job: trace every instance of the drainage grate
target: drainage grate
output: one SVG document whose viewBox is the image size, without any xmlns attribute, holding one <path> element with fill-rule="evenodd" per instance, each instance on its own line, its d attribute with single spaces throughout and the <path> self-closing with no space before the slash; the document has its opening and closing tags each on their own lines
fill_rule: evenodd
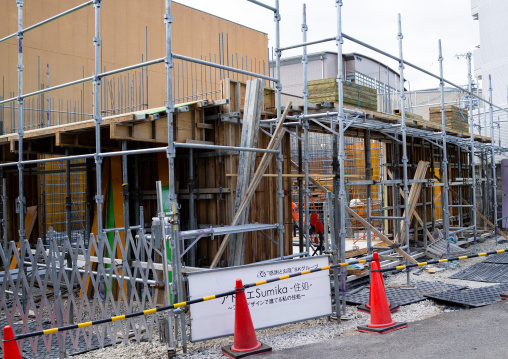
<svg viewBox="0 0 508 359">
<path fill-rule="evenodd" d="M 436 282 L 418 281 L 414 281 L 410 284 L 417 286 L 414 288 L 385 286 L 385 290 L 387 295 L 388 301 L 392 304 L 396 304 L 401 306 L 425 300 L 426 294 L 452 290 L 458 290 L 466 288 L 466 286 Z M 346 294 L 346 300 L 349 304 L 358 305 L 367 303 L 369 299 L 369 287 L 351 295 Z"/>
<path fill-rule="evenodd" d="M 508 254 L 506 251 L 505 253 L 501 253 L 490 256 L 486 258 L 483 262 L 484 263 L 506 264 L 508 264 Z"/>
<path fill-rule="evenodd" d="M 459 291 L 455 290 L 430 294 L 425 296 L 438 301 L 445 302 L 468 307 L 479 307 L 495 303 L 501 299 L 500 294 L 508 289 L 508 284 L 500 284 L 487 287 Z"/>
<path fill-rule="evenodd" d="M 502 264 L 480 262 L 470 266 L 459 272 L 454 274 L 449 278 L 457 279 L 474 281 L 496 283 L 504 283 L 508 282 L 508 265 Z"/>
</svg>

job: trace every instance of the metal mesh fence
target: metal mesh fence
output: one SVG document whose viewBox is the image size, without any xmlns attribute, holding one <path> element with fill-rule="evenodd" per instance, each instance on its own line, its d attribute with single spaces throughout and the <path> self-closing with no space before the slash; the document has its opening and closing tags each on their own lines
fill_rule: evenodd
<svg viewBox="0 0 508 359">
<path fill-rule="evenodd" d="M 156 291 L 153 285 L 157 283 L 156 268 L 160 269 L 161 264 L 155 263 L 156 252 L 152 239 L 141 231 L 134 237 L 129 233 L 125 241 L 117 231 L 112 241 L 98 240 L 92 235 L 88 247 L 81 237 L 73 244 L 66 238 L 61 241 L 51 235 L 47 246 L 40 239 L 31 249 L 28 240 L 20 251 L 14 242 L 10 242 L 7 248 L 0 246 L 0 258 L 6 267 L 1 271 L 0 314 L 0 326 L 11 325 L 15 333 L 19 334 L 106 318 L 156 307 Z M 143 340 L 151 340 L 157 328 L 157 315 L 147 315 L 121 321 L 20 340 L 18 344 L 23 351 L 23 358 L 63 357 L 63 351 L 68 354 L 77 353 L 122 342 L 126 344 L 133 340 L 138 343 Z M 121 260 L 128 257 L 133 260 Z"/>
<path fill-rule="evenodd" d="M 346 155 L 345 168 L 348 206 L 355 210 L 363 218 L 367 218 L 367 187 L 363 185 L 356 185 L 348 182 L 366 179 L 364 142 L 361 138 L 345 137 L 345 151 Z M 309 142 L 303 145 L 308 146 L 309 154 L 309 174 L 330 191 L 333 191 L 333 170 L 332 166 L 333 156 L 333 135 L 324 133 L 309 132 Z M 383 179 L 383 155 L 381 142 L 372 140 L 371 145 L 371 165 L 373 169 L 372 180 L 379 181 Z M 326 201 L 325 194 L 310 184 L 310 200 L 309 207 L 310 213 L 317 213 L 320 221 L 323 221 L 323 206 Z M 380 216 L 382 211 L 383 195 L 382 186 L 372 185 L 371 208 L 372 216 Z M 363 232 L 365 228 L 357 221 L 348 217 L 346 225 L 348 236 L 353 237 L 355 232 Z M 298 163 L 298 139 L 292 136 L 291 149 L 292 161 Z M 298 206 L 298 182 L 294 179 L 292 196 L 294 204 Z M 374 221 L 374 225 L 378 226 L 382 225 L 382 221 Z"/>
<path fill-rule="evenodd" d="M 41 237 L 44 239 L 48 238 L 48 232 L 51 227 L 54 232 L 55 237 L 61 240 L 67 237 L 67 201 L 66 182 L 70 180 L 70 195 L 71 205 L 70 212 L 71 234 L 71 243 L 76 243 L 77 239 L 86 238 L 86 184 L 87 178 L 85 168 L 85 160 L 73 160 L 69 162 L 70 170 L 70 178 L 67 178 L 66 169 L 66 163 L 63 161 L 59 161 L 43 163 L 39 165 L 39 183 L 41 183 L 40 202 L 42 205 L 42 216 L 43 220 Z"/>
</svg>

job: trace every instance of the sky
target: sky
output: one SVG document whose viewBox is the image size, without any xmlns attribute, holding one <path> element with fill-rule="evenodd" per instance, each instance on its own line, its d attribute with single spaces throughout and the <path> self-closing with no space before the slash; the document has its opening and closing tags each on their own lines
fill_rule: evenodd
<svg viewBox="0 0 508 359">
<path fill-rule="evenodd" d="M 343 22 L 342 32 L 398 57 L 399 51 L 397 36 L 398 28 L 397 16 L 400 12 L 402 19 L 403 47 L 404 59 L 433 73 L 439 74 L 438 51 L 438 39 L 442 40 L 444 74 L 445 78 L 459 85 L 467 85 L 467 62 L 464 56 L 456 57 L 473 51 L 479 44 L 478 22 L 472 19 L 470 0 L 343 0 L 342 14 Z M 280 0 L 281 26 L 281 47 L 303 42 L 301 29 L 303 3 L 307 4 L 308 41 L 317 40 L 337 36 L 337 21 L 335 0 Z M 260 31 L 267 33 L 269 38 L 269 47 L 275 47 L 275 26 L 273 12 L 244 0 L 178 0 L 178 2 Z M 439 85 L 439 81 L 405 66 L 405 77 L 411 90 L 434 88 Z M 343 53 L 356 52 L 375 58 L 394 69 L 398 69 L 398 63 L 352 42 L 345 40 Z M 337 50 L 335 41 L 308 47 L 308 53 Z M 301 54 L 301 49 L 284 52 L 281 57 L 297 55 Z M 269 5 L 274 6 L 275 0 L 260 0 Z"/>
</svg>

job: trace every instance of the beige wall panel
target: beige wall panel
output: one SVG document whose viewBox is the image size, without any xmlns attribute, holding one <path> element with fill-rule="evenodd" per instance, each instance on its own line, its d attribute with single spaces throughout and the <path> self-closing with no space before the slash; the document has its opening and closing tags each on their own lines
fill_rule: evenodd
<svg viewBox="0 0 508 359">
<path fill-rule="evenodd" d="M 25 34 L 24 45 L 25 74 L 24 79 L 24 93 L 38 89 L 37 74 L 40 70 L 40 82 L 46 84 L 46 67 L 49 63 L 50 77 L 50 86 L 82 78 L 84 66 L 86 76 L 92 75 L 94 70 L 94 49 L 93 45 L 94 27 L 94 6 L 90 6 Z M 102 3 L 101 10 L 102 64 L 107 71 L 141 62 L 141 54 L 145 57 L 145 29 L 148 28 L 148 60 L 165 57 L 165 27 L 163 22 L 164 0 L 151 0 L 148 7 L 146 1 L 136 0 L 109 0 Z M 240 66 L 242 57 L 250 59 L 267 60 L 267 35 L 177 3 L 172 3 L 174 22 L 172 28 L 172 45 L 175 53 L 198 58 L 219 60 L 219 33 L 223 33 L 225 42 L 229 37 L 229 65 L 236 64 L 237 52 Z M 185 63 L 176 61 L 175 68 L 174 94 L 183 97 L 197 92 L 209 92 L 220 89 L 220 71 L 208 68 L 205 75 L 204 67 L 192 65 L 187 65 L 188 76 L 185 72 Z M 81 4 L 84 0 L 26 0 L 24 8 L 24 23 L 25 27 Z M 13 39 L 0 44 L 0 81 L 5 80 L 5 93 L 17 92 L 17 40 Z M 163 106 L 166 98 L 165 68 L 163 64 L 149 67 L 149 107 Z M 0 37 L 17 31 L 17 8 L 14 0 L 0 0 Z M 57 110 L 59 100 L 64 104 L 62 110 L 66 110 L 66 101 L 76 102 L 81 101 L 82 84 L 51 93 L 50 97 Z M 84 112 L 90 114 L 92 110 L 91 84 L 86 84 Z M 6 116 L 6 131 L 10 132 L 10 119 Z M 200 98 L 217 98 L 201 94 Z M 37 57 L 40 57 L 40 68 L 37 68 Z M 60 122 L 65 123 L 64 116 L 60 116 Z M 118 77 L 107 80 L 117 82 Z M 178 64 L 180 73 L 176 73 Z M 116 86 L 115 95 L 119 92 Z M 139 69 L 137 85 L 139 85 Z M 187 76 L 191 77 L 187 83 Z M 189 88 L 184 90 L 188 83 Z"/>
</svg>

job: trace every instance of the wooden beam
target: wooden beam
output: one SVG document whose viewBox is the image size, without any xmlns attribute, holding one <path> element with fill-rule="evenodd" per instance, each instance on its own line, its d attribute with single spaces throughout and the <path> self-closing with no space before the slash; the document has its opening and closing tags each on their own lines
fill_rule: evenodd
<svg viewBox="0 0 508 359">
<path fill-rule="evenodd" d="M 214 124 L 200 123 L 196 123 L 196 127 L 202 129 L 214 129 Z"/>
<path fill-rule="evenodd" d="M 29 239 L 30 237 L 37 218 L 37 206 L 31 206 L 27 208 L 25 216 L 25 230 L 26 234 L 24 238 Z M 15 256 L 13 256 L 10 266 L 9 265 L 9 270 L 11 270 L 15 269 L 17 265 L 17 261 Z M 21 241 L 18 241 L 17 248 L 19 250 Z M 24 257 L 26 253 L 22 253 L 21 256 Z"/>
<path fill-rule="evenodd" d="M 245 100 L 244 102 L 245 110 L 242 123 L 240 143 L 240 147 L 253 148 L 258 148 L 259 126 L 263 101 L 263 88 L 261 79 L 247 81 Z M 235 213 L 237 212 L 249 186 L 254 171 L 256 159 L 256 153 L 252 152 L 241 151 L 238 157 L 238 174 L 236 186 L 235 201 Z M 229 260 L 234 265 L 240 265 L 244 264 L 245 241 L 245 233 L 238 233 L 232 245 L 231 253 L 234 257 Z M 241 215 L 238 221 L 238 226 L 248 222 L 249 210 L 249 206 L 247 206 Z"/>
<path fill-rule="evenodd" d="M 262 178 L 262 175 L 266 170 L 273 156 L 273 153 L 264 153 L 264 154 L 247 190 L 244 198 L 231 224 L 233 226 L 237 224 L 243 212 L 249 203 L 258 185 Z M 274 132 L 267 147 L 269 150 L 277 148 L 282 140 L 284 133 L 283 125 L 292 103 L 290 100 L 288 105 L 284 111 Z M 215 268 L 219 261 L 231 238 L 231 235 L 226 235 L 219 248 L 211 264 L 210 268 Z"/>
<path fill-rule="evenodd" d="M 415 210 L 414 215 L 415 217 L 424 230 L 426 230 L 428 238 L 433 242 L 435 241 L 432 234 L 430 232 L 425 226 L 424 228 L 424 223 L 422 219 L 416 211 Z M 393 180 L 393 176 L 390 169 L 387 169 L 387 173 L 391 180 L 392 178 Z M 402 189 L 400 188 L 399 188 L 402 198 L 404 198 L 404 193 Z"/>
<path fill-rule="evenodd" d="M 418 263 L 417 261 L 404 251 L 397 247 L 394 242 L 389 239 L 376 228 L 356 213 L 356 212 L 346 205 L 345 206 L 346 211 L 367 228 L 370 228 L 373 233 L 381 240 L 387 244 L 392 248 L 398 253 L 409 261 L 414 264 Z M 318 188 L 325 192 L 329 191 L 326 188 L 313 178 L 309 176 L 309 180 Z M 292 166 L 298 169 L 298 165 L 292 161 L 291 162 Z"/>
</svg>

